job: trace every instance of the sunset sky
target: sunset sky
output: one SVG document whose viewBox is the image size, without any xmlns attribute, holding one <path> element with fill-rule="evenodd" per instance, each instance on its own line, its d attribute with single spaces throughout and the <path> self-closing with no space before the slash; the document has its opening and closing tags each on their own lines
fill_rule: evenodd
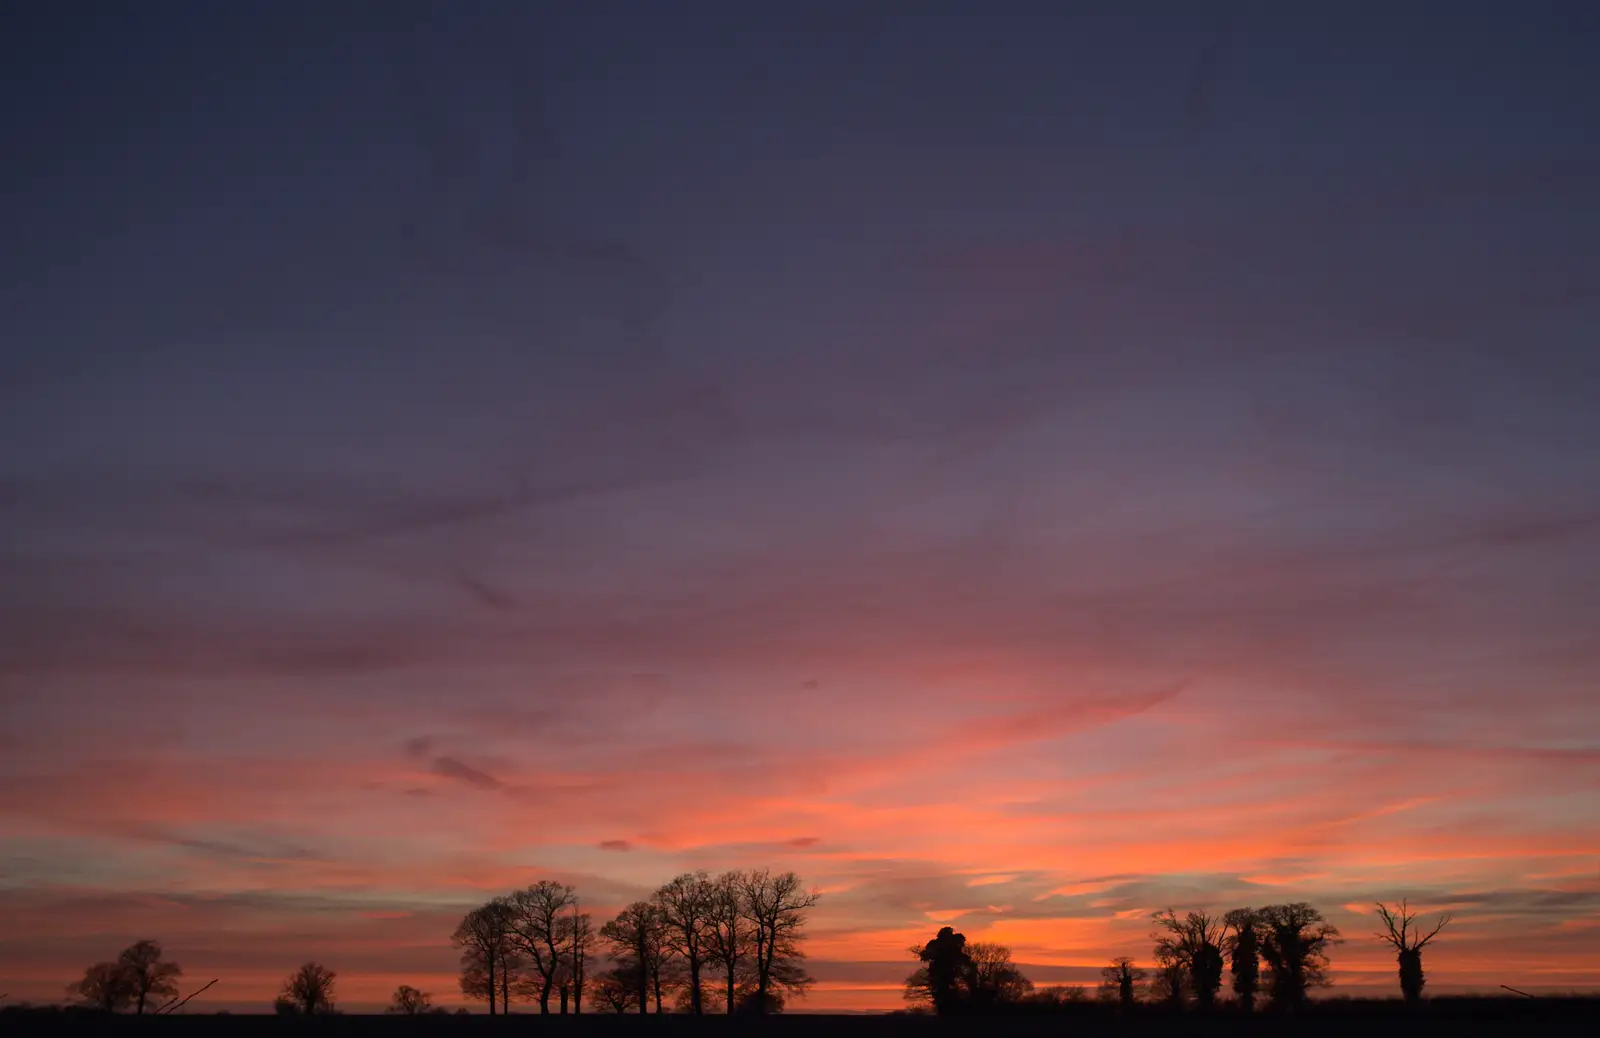
<svg viewBox="0 0 1600 1038">
<path fill-rule="evenodd" d="M 266 1010 L 284 974 L 311 957 L 337 971 L 344 1005 L 373 1009 L 405 982 L 459 1005 L 450 930 L 471 905 L 544 877 L 568 881 L 601 917 L 684 869 L 791 868 L 824 893 L 810 926 L 811 1010 L 896 1008 L 914 943 L 944 925 L 1008 945 L 1035 982 L 1089 982 L 1114 954 L 1151 959 L 1150 912 L 1310 900 L 1343 930 L 1333 992 L 1398 994 L 1369 906 L 1398 897 L 1457 918 L 1426 955 L 1430 989 L 1600 990 L 1600 135 L 1600 6 L 1576 4 L 1061 4 L 850 3 L 22 3 L 0 21 L 0 992 L 41 1002 L 136 938 L 158 938 L 215 1007 Z"/>
</svg>

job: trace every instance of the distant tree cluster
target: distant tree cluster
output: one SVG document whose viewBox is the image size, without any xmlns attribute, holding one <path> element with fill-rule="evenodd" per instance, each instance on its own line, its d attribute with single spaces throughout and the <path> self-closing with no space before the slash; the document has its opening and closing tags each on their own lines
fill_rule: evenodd
<svg viewBox="0 0 1600 1038">
<path fill-rule="evenodd" d="M 1103 969 L 1098 998 L 1129 1010 L 1142 1000 L 1182 1010 L 1191 1002 L 1202 1011 L 1214 1008 L 1227 972 L 1238 1007 L 1249 1013 L 1264 994 L 1269 1007 L 1290 1013 L 1306 1006 L 1309 990 L 1328 983 L 1329 950 L 1341 941 L 1338 930 L 1309 904 L 1298 902 L 1232 910 L 1219 917 L 1200 911 L 1180 915 L 1170 908 L 1153 915 L 1154 965 L 1149 971 L 1129 957 L 1118 957 Z M 1082 989 L 1057 988 L 1038 991 L 1011 961 L 1010 950 L 997 944 L 968 943 L 965 937 L 946 925 L 926 945 L 909 950 L 922 964 L 905 981 L 905 999 L 942 1015 L 989 1011 L 1011 1006 L 1056 1006 L 1085 999 Z M 1402 992 L 1408 1004 L 1418 1002 L 1424 982 L 1420 952 L 1449 921 L 1447 914 L 1425 935 L 1404 900 L 1395 908 L 1377 905 L 1387 931 L 1376 936 L 1396 948 Z"/>
<path fill-rule="evenodd" d="M 1337 929 L 1309 904 L 1300 902 L 1232 910 L 1219 918 L 1204 912 L 1189 912 L 1181 917 L 1172 909 L 1154 914 L 1155 968 L 1149 979 L 1149 999 L 1181 1010 L 1192 1000 L 1202 1011 L 1215 1007 L 1226 967 L 1232 978 L 1232 988 L 1241 1009 L 1251 1011 L 1264 988 L 1271 1007 L 1291 1011 L 1304 1006 L 1310 988 L 1327 984 L 1328 951 L 1341 940 Z M 1129 1003 L 1125 991 L 1119 991 L 1119 1001 Z"/>
<path fill-rule="evenodd" d="M 437 1012 L 432 1005 L 432 994 L 402 983 L 396 990 L 386 1012 L 401 1015 L 418 1015 Z"/>
<path fill-rule="evenodd" d="M 704 871 L 679 875 L 646 899 L 629 905 L 597 929 L 581 907 L 574 888 L 548 879 L 493 900 L 467 913 L 451 938 L 461 953 L 461 989 L 468 997 L 488 1002 L 490 1014 L 507 1011 L 514 1001 L 537 1002 L 541 1013 L 582 1013 L 585 1007 L 612 1013 L 679 1011 L 694 1014 L 780 1012 L 788 998 L 803 993 L 811 984 L 800 947 L 807 915 L 820 895 L 806 890 L 794 872 L 730 871 L 715 877 Z"/>
<path fill-rule="evenodd" d="M 158 1008 L 164 1001 L 177 996 L 176 979 L 182 975 L 182 969 L 177 963 L 164 960 L 161 945 L 154 940 L 141 940 L 123 950 L 116 960 L 97 963 L 87 968 L 83 979 L 68 987 L 68 994 L 78 997 L 83 1004 L 110 1012 L 122 1011 L 131 1007 L 139 1015 Z"/>
<path fill-rule="evenodd" d="M 990 1010 L 998 1006 L 1020 1003 L 1032 994 L 1033 985 L 1012 962 L 1010 950 L 999 944 L 979 942 L 969 944 L 963 935 L 946 926 L 924 946 L 909 950 L 923 964 L 906 980 L 906 999 L 928 1005 L 941 1015 Z"/>
</svg>

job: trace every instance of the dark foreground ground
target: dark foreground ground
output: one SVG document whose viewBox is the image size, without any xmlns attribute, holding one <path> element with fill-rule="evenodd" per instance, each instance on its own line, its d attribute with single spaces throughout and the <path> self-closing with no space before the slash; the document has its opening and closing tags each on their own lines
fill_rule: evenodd
<svg viewBox="0 0 1600 1038">
<path fill-rule="evenodd" d="M 1178 1036 L 1338 1035 L 1364 1038 L 1495 1035 L 1600 1035 L 1600 998 L 1487 999 L 1436 999 L 1414 1011 L 1386 1002 L 1326 1002 L 1295 1018 L 1264 1014 L 1245 1016 L 1229 1013 L 1176 1015 L 1148 1009 L 1125 1015 L 1100 1005 L 1073 1006 L 1047 1014 L 947 1019 L 902 1015 L 790 1015 L 762 1018 L 584 1015 L 580 1017 L 521 1015 L 506 1017 L 439 1015 L 417 1017 L 346 1015 L 309 1019 L 246 1015 L 139 1017 L 73 1012 L 0 1012 L 0 1036 L 79 1034 L 147 1038 L 413 1038 L 630 1038 L 641 1035 L 664 1038 L 952 1038 L 979 1035 L 1026 1038 L 1067 1035 L 1167 1038 Z"/>
</svg>

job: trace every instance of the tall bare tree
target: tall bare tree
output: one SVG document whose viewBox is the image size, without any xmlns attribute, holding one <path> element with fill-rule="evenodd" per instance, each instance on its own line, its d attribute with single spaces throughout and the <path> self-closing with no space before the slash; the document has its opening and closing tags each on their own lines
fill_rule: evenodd
<svg viewBox="0 0 1600 1038">
<path fill-rule="evenodd" d="M 664 929 L 664 943 L 683 962 L 689 1000 L 689 1012 L 694 1015 L 703 1015 L 702 971 L 713 949 L 717 890 L 707 872 L 683 873 L 660 888 L 654 895 Z"/>
<path fill-rule="evenodd" d="M 726 1013 L 736 1011 L 739 991 L 746 981 L 753 959 L 754 932 L 744 910 L 744 875 L 736 870 L 721 874 L 712 881 L 712 903 L 710 917 L 708 961 L 723 972 Z"/>
<path fill-rule="evenodd" d="M 573 1001 L 573 1014 L 581 1014 L 588 978 L 589 966 L 593 956 L 597 937 L 590 914 L 581 911 L 575 898 L 570 918 L 567 939 L 569 972 Z"/>
<path fill-rule="evenodd" d="M 648 949 L 646 964 L 655 1011 L 659 1014 L 666 1011 L 667 995 L 683 987 L 684 973 L 683 965 L 675 950 L 667 939 L 667 929 L 661 918 L 659 906 L 657 906 L 657 926 L 655 939 Z"/>
<path fill-rule="evenodd" d="M 461 991 L 470 998 L 482 998 L 488 1002 L 490 1015 L 496 1014 L 496 1000 L 498 995 L 501 1011 L 508 1011 L 510 990 L 517 955 L 510 923 L 510 908 L 503 899 L 495 899 L 467 913 L 452 936 L 452 941 L 460 950 L 462 970 Z"/>
<path fill-rule="evenodd" d="M 609 944 L 616 977 L 631 980 L 634 985 L 633 997 L 641 1014 L 647 1012 L 651 977 L 650 963 L 659 956 L 662 927 L 658 907 L 651 902 L 639 901 L 626 907 L 613 919 L 604 924 L 599 931 L 601 939 Z"/>
<path fill-rule="evenodd" d="M 1291 1011 L 1304 1007 L 1309 988 L 1327 984 L 1328 950 L 1340 941 L 1338 929 L 1324 919 L 1320 912 L 1306 902 L 1265 906 L 1259 913 L 1259 939 L 1261 956 L 1268 966 L 1271 1002 L 1276 1007 Z"/>
<path fill-rule="evenodd" d="M 153 940 L 140 940 L 119 954 L 118 965 L 126 973 L 137 1015 L 143 1015 L 147 1004 L 157 1004 L 178 994 L 176 979 L 182 975 L 182 968 L 177 963 L 163 960 L 161 944 Z"/>
<path fill-rule="evenodd" d="M 550 880 L 543 880 L 507 897 L 509 926 L 518 949 L 537 972 L 538 999 L 541 1014 L 549 1014 L 551 992 L 556 988 L 558 976 L 565 968 L 568 929 L 566 913 L 577 905 L 573 887 Z"/>
<path fill-rule="evenodd" d="M 1174 986 L 1169 983 L 1169 1000 L 1180 1002 L 1185 985 L 1203 1009 L 1210 1009 L 1214 1004 L 1224 968 L 1223 943 L 1227 933 L 1225 918 L 1215 918 L 1204 912 L 1190 912 L 1180 919 L 1172 908 L 1152 915 L 1157 930 L 1151 935 L 1156 941 L 1155 956 L 1162 966 L 1175 965 L 1182 971 L 1184 984 Z"/>
<path fill-rule="evenodd" d="M 134 990 L 130 979 L 120 962 L 99 962 L 87 968 L 83 978 L 67 988 L 68 994 L 79 997 L 85 1004 L 110 1012 L 125 1008 L 133 1002 Z"/>
<path fill-rule="evenodd" d="M 1406 899 L 1402 899 L 1393 909 L 1380 901 L 1376 907 L 1387 930 L 1374 936 L 1394 947 L 1397 953 L 1399 979 L 1405 1001 L 1410 1005 L 1419 1004 L 1425 982 L 1420 952 L 1453 918 L 1447 913 L 1441 914 L 1432 930 L 1424 935 L 1416 914 L 1410 910 Z"/>
<path fill-rule="evenodd" d="M 1229 957 L 1233 990 L 1245 1012 L 1252 1012 L 1260 984 L 1260 919 L 1255 909 L 1247 907 L 1228 911 L 1224 918 L 1226 924 L 1232 928 L 1232 934 L 1225 939 L 1225 949 Z"/>
<path fill-rule="evenodd" d="M 804 954 L 799 948 L 808 912 L 820 899 L 820 893 L 805 890 L 797 874 L 788 872 L 775 875 L 765 869 L 744 874 L 742 885 L 744 915 L 753 930 L 756 989 L 752 995 L 754 1012 L 766 1013 L 780 1006 L 783 993 L 802 994 L 814 981 L 803 969 Z"/>
<path fill-rule="evenodd" d="M 320 1015 L 332 1012 L 335 1007 L 335 973 L 319 963 L 307 961 L 284 981 L 280 996 L 281 1000 L 293 1006 L 300 1015 Z"/>
</svg>

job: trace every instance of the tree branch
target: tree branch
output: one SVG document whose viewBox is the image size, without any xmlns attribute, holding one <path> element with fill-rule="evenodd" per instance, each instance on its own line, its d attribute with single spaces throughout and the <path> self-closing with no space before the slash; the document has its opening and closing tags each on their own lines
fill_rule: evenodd
<svg viewBox="0 0 1600 1038">
<path fill-rule="evenodd" d="M 1442 913 L 1437 924 L 1431 932 L 1415 944 L 1415 950 L 1420 950 L 1428 943 L 1452 920 L 1452 916 L 1448 913 Z M 1420 933 L 1420 926 L 1417 931 Z"/>
<path fill-rule="evenodd" d="M 156 1011 L 154 1015 L 168 1014 L 175 1012 L 190 1000 L 202 993 L 218 982 L 218 979 L 213 979 L 205 985 L 181 1000 L 175 998 Z"/>
</svg>

